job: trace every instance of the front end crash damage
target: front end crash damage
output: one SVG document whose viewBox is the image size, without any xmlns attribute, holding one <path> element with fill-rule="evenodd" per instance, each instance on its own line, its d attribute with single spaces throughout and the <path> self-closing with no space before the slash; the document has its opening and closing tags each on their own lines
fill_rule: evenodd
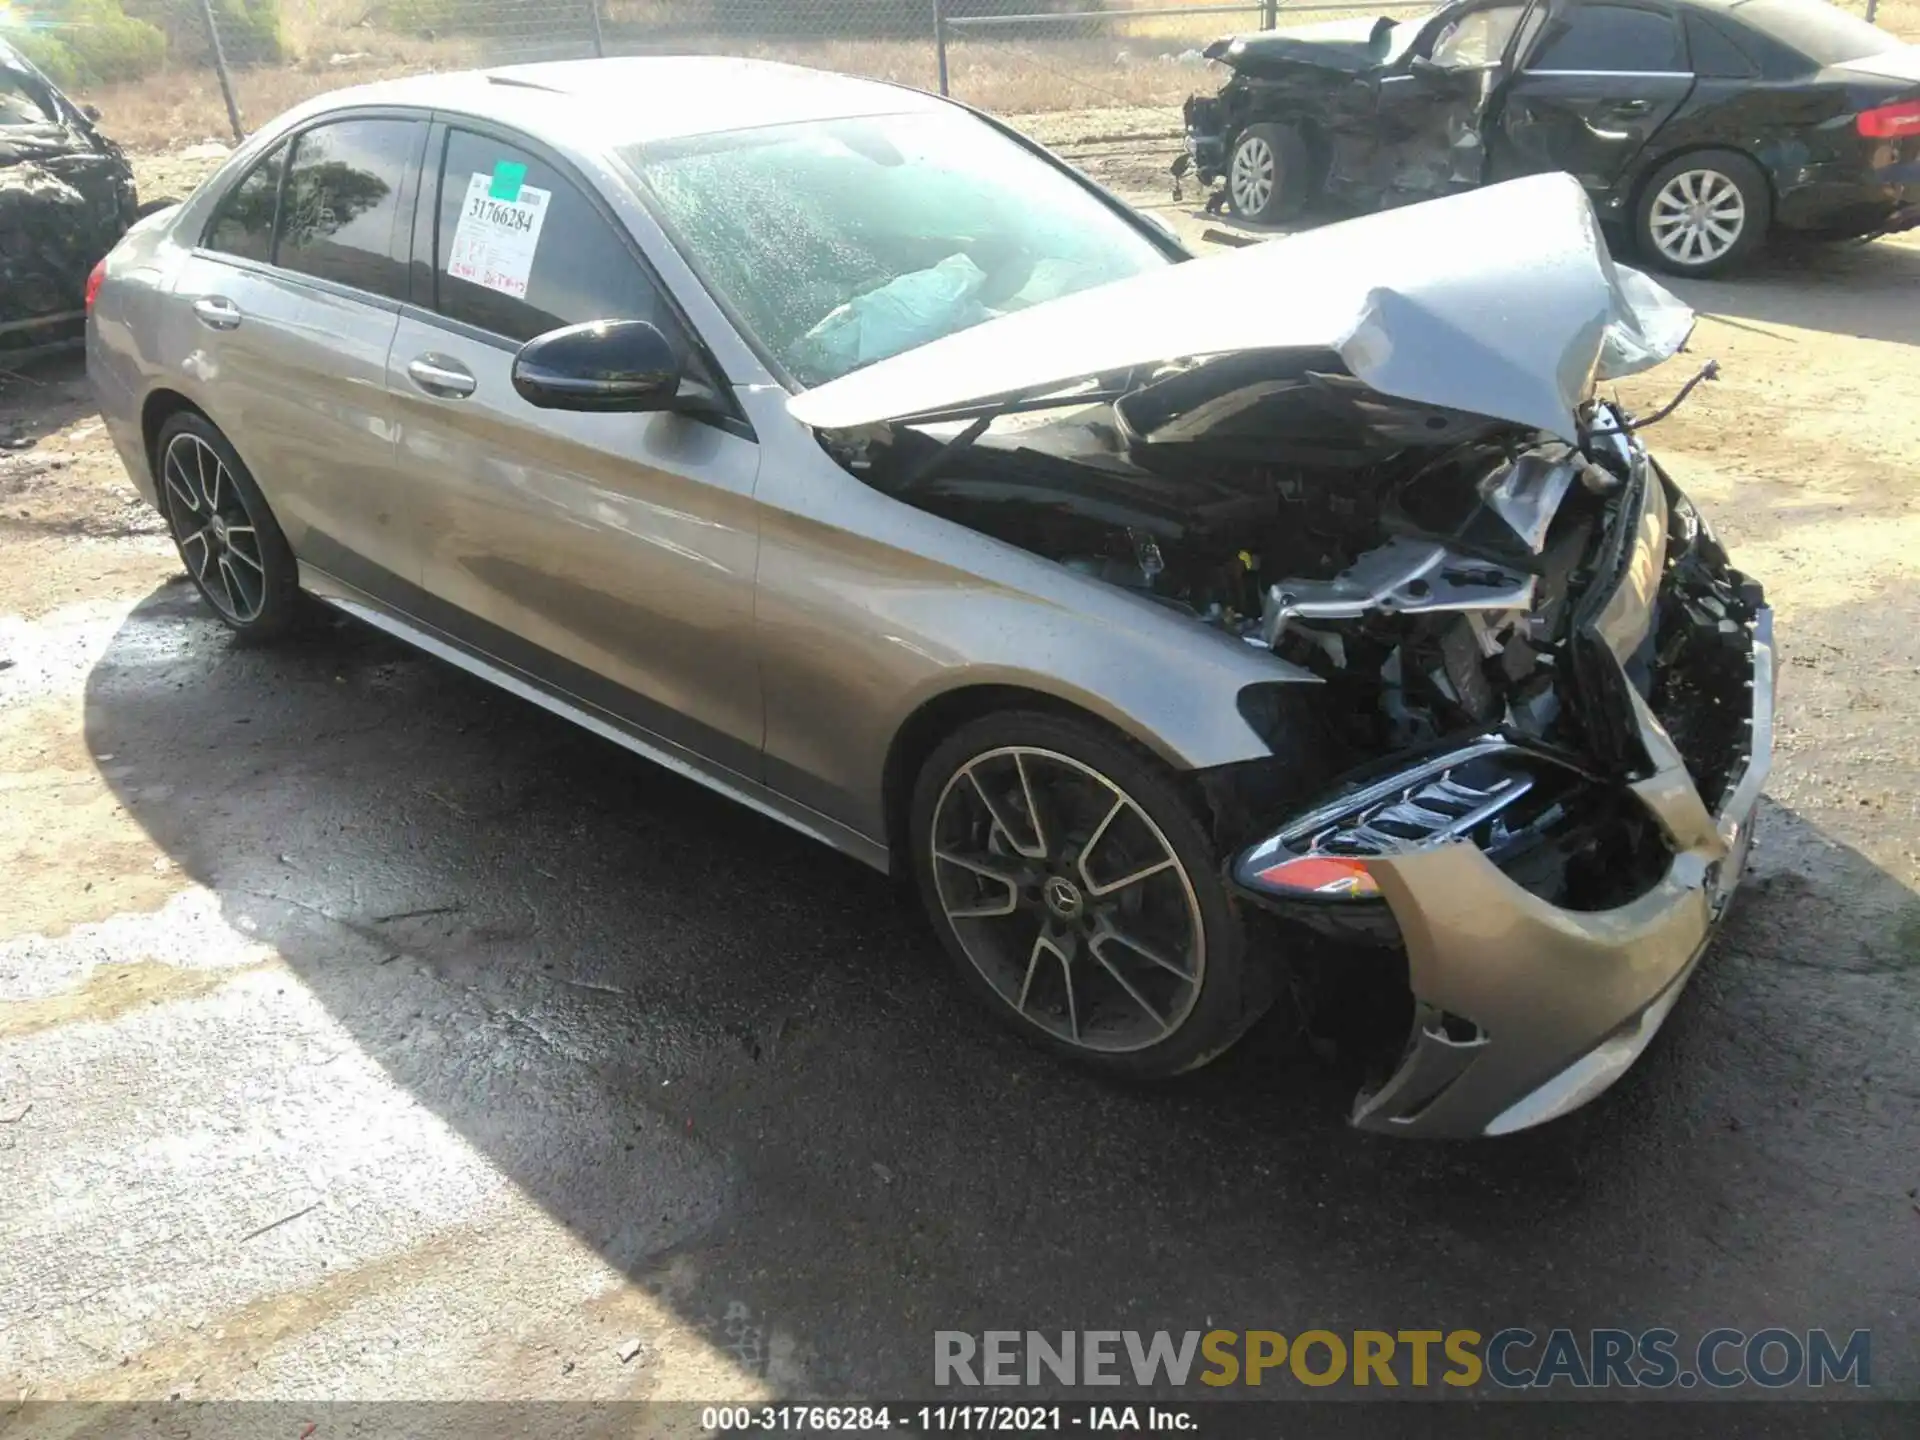
<svg viewBox="0 0 1920 1440">
<path fill-rule="evenodd" d="M 1772 619 L 1758 586 L 1735 571 L 1696 513 L 1644 454 L 1631 452 L 1627 482 L 1579 590 L 1584 601 L 1549 649 L 1567 662 L 1555 688 L 1573 723 L 1537 732 L 1511 707 L 1500 726 L 1369 767 L 1235 858 L 1230 871 L 1239 893 L 1293 922 L 1359 946 L 1392 947 L 1404 954 L 1413 1015 L 1403 1047 L 1362 1089 L 1352 1119 L 1363 1128 L 1432 1136 L 1498 1135 L 1540 1123 L 1585 1103 L 1625 1072 L 1663 1022 L 1741 876 L 1770 753 L 1773 688 Z"/>
<path fill-rule="evenodd" d="M 1274 756 L 1197 777 L 1213 804 L 1232 885 L 1305 951 L 1387 955 L 1408 1024 L 1355 1104 L 1355 1124 L 1399 1134 L 1474 1135 L 1520 1129 L 1582 1104 L 1625 1069 L 1663 1019 L 1738 880 L 1771 744 L 1772 623 L 1758 586 L 1731 568 L 1708 527 L 1637 440 L 1631 416 L 1594 394 L 1596 381 L 1649 367 L 1682 347 L 1692 316 L 1660 287 L 1608 261 L 1574 181 L 1545 176 L 1191 263 L 988 322 L 793 398 L 790 408 L 856 476 L 904 501 L 1136 593 L 1288 662 L 1241 707 Z"/>
<path fill-rule="evenodd" d="M 1364 209 L 1386 208 L 1475 188 L 1486 176 L 1482 125 L 1499 73 L 1492 64 L 1447 71 L 1428 66 L 1417 78 L 1390 68 L 1420 25 L 1381 19 L 1369 26 L 1337 21 L 1292 32 L 1265 32 L 1221 38 L 1206 48 L 1204 55 L 1232 72 L 1217 94 L 1190 96 L 1183 105 L 1184 154 L 1174 160 L 1175 198 L 1187 173 L 1206 186 L 1226 176 L 1237 137 L 1250 125 L 1271 120 L 1296 128 L 1305 142 L 1316 188 Z M 1208 196 L 1208 209 L 1218 212 L 1227 203 L 1225 191 Z"/>
</svg>

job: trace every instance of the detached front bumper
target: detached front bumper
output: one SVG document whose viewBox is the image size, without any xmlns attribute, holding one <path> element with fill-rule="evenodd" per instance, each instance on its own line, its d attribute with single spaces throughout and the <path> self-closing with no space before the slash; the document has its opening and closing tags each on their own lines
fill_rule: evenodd
<svg viewBox="0 0 1920 1440">
<path fill-rule="evenodd" d="M 1762 608 L 1752 627 L 1752 755 L 1717 814 L 1709 816 L 1679 759 L 1631 788 L 1658 819 L 1676 853 L 1654 888 L 1622 907 L 1589 913 L 1562 909 L 1524 890 L 1471 844 L 1454 844 L 1370 863 L 1405 940 L 1416 1013 L 1406 1050 L 1390 1078 L 1357 1099 L 1351 1120 L 1361 1128 L 1424 1136 L 1496 1135 L 1527 1128 L 1573 1110 L 1603 1092 L 1636 1061 L 1665 1020 L 1725 909 L 1745 867 L 1755 810 L 1770 764 L 1774 679 L 1771 611 Z"/>
<path fill-rule="evenodd" d="M 1672 734 L 1631 677 L 1655 647 L 1657 616 L 1682 625 L 1675 551 L 1689 551 L 1686 540 L 1669 547 L 1670 529 L 1697 522 L 1682 497 L 1671 511 L 1663 483 L 1649 475 L 1648 500 L 1617 589 L 1596 611 L 1591 629 L 1648 763 L 1635 767 L 1636 779 L 1609 785 L 1616 807 L 1656 836 L 1641 851 L 1667 859 L 1625 902 L 1588 910 L 1555 903 L 1523 885 L 1477 841 L 1499 803 L 1474 764 L 1527 752 L 1490 737 L 1330 803 L 1280 835 L 1323 829 L 1354 795 L 1379 797 L 1371 816 L 1454 814 L 1428 841 L 1389 854 L 1334 861 L 1350 873 L 1344 882 L 1329 868 L 1323 913 L 1331 918 L 1366 894 L 1383 899 L 1406 952 L 1414 1015 L 1407 1041 L 1389 1075 L 1357 1096 L 1351 1119 L 1360 1128 L 1406 1136 L 1465 1137 L 1515 1132 L 1568 1112 L 1600 1094 L 1632 1065 L 1662 1025 L 1729 902 L 1746 862 L 1754 813 L 1770 764 L 1775 685 L 1772 616 L 1751 583 L 1724 567 L 1715 571 L 1722 589 L 1743 586 L 1752 600 L 1738 624 L 1724 618 L 1704 626 L 1719 663 L 1694 667 L 1663 694 L 1671 709 L 1677 692 L 1711 713 L 1704 729 L 1676 710 Z M 1242 887 L 1277 855 L 1291 853 L 1278 837 L 1250 850 L 1235 866 Z M 1702 760 L 1702 733 L 1734 745 L 1719 766 Z M 1703 798 L 1694 773 L 1710 771 L 1718 782 L 1711 801 Z"/>
</svg>

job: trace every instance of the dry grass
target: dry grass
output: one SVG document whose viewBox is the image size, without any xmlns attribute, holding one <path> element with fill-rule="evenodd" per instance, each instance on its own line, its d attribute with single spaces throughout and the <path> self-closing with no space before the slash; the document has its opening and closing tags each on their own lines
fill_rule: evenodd
<svg viewBox="0 0 1920 1440">
<path fill-rule="evenodd" d="M 342 24 L 328 25 L 321 10 L 301 12 L 290 6 L 283 28 L 288 57 L 281 64 L 236 67 L 232 70 L 237 102 L 247 129 L 257 129 L 284 111 L 312 97 L 347 86 L 432 71 L 459 70 L 482 62 L 481 52 L 473 41 L 413 37 Z M 169 148 L 211 139 L 232 140 L 217 75 L 211 70 L 181 64 L 140 81 L 93 87 L 80 97 L 100 107 L 105 130 L 124 145 L 137 150 Z M 352 5 L 354 13 L 364 13 L 364 6 Z"/>
<path fill-rule="evenodd" d="M 1258 24 L 1252 9 L 1245 14 L 1115 18 L 1102 33 L 1069 38 L 1028 34 L 1012 29 L 956 35 L 947 48 L 951 94 L 981 108 L 1012 115 L 1113 107 L 1171 106 L 1208 82 L 1206 69 L 1178 58 L 1218 34 Z M 340 86 L 432 70 L 450 70 L 509 58 L 531 37 L 519 32 L 483 38 L 421 38 L 371 27 L 366 0 L 287 0 L 283 29 L 289 50 L 286 63 L 235 70 L 236 93 L 246 125 L 254 129 L 292 105 Z M 182 66 L 135 83 L 98 87 L 82 96 L 101 107 L 109 132 L 136 150 L 164 149 L 203 140 L 229 138 L 223 101 L 213 72 Z M 777 59 L 928 88 L 937 82 L 930 40 L 821 40 L 674 42 L 675 51 L 706 50 Z M 1920 43 L 1920 0 L 1881 0 L 1877 24 L 1902 37 Z M 611 17 L 627 20 L 636 0 L 611 0 Z M 1341 17 L 1337 13 L 1309 12 L 1292 17 L 1304 23 Z M 1405 14 L 1418 7 L 1385 5 L 1383 12 Z M 1845 8 L 1864 14 L 1864 0 L 1848 0 Z"/>
<path fill-rule="evenodd" d="M 1881 28 L 1912 43 L 1920 43 L 1920 0 L 1880 0 L 1874 22 Z M 1864 14 L 1865 6 L 1862 0 L 1849 0 L 1841 6 L 1857 14 Z"/>
<path fill-rule="evenodd" d="M 961 40 L 948 47 L 951 94 L 993 112 L 1026 113 L 1104 106 L 1173 104 L 1207 83 L 1204 68 L 1176 63 L 1150 51 L 1115 59 L 1122 47 L 1111 39 L 1031 41 L 1016 45 Z M 380 34 L 366 56 L 335 66 L 325 53 L 292 65 L 235 70 L 236 96 L 248 129 L 258 128 L 286 109 L 324 91 L 374 80 L 485 63 L 481 47 L 456 41 L 408 41 Z M 220 88 L 213 72 L 182 66 L 138 82 L 96 87 L 81 97 L 99 106 L 109 133 L 131 148 L 146 150 L 230 137 Z M 679 51 L 707 50 L 780 60 L 931 89 L 937 81 L 931 46 L 908 41 L 792 41 L 678 46 Z"/>
</svg>

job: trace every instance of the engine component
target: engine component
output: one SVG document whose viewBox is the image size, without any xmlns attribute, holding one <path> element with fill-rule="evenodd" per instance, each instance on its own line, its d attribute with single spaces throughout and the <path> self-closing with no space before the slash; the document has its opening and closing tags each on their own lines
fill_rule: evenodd
<svg viewBox="0 0 1920 1440">
<path fill-rule="evenodd" d="M 1481 498 L 1536 555 L 1543 549 L 1549 527 L 1578 469 L 1564 450 L 1559 456 L 1531 450 L 1483 478 L 1476 487 Z"/>
<path fill-rule="evenodd" d="M 1283 580 L 1270 587 L 1263 605 L 1262 635 L 1268 645 L 1277 644 L 1290 621 L 1354 618 L 1373 612 L 1409 614 L 1469 610 L 1528 610 L 1532 604 L 1536 577 L 1451 552 L 1445 546 L 1397 537 L 1359 557 L 1354 564 L 1328 581 Z"/>
<path fill-rule="evenodd" d="M 1008 410 L 1048 403 L 1061 413 L 902 424 L 835 440 L 850 470 L 900 500 L 1057 561 L 1080 574 L 1171 605 L 1319 676 L 1324 702 L 1361 749 L 1404 750 L 1500 726 L 1514 736 L 1584 751 L 1588 708 L 1567 703 L 1574 600 L 1594 582 L 1595 548 L 1632 506 L 1639 447 L 1609 404 L 1590 404 L 1579 413 L 1583 448 L 1534 430 L 1388 397 L 1333 369 L 1337 356 L 1259 352 L 1162 364 L 1145 377 L 1110 377 L 1071 398 L 1009 402 Z"/>
</svg>

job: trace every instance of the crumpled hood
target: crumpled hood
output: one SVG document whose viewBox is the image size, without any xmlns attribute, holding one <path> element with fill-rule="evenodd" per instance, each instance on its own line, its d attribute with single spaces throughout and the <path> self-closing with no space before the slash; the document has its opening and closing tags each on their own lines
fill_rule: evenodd
<svg viewBox="0 0 1920 1440">
<path fill-rule="evenodd" d="M 839 429 L 978 408 L 1067 388 L 1095 376 L 1178 359 L 1256 350 L 1335 350 L 1355 377 L 1384 395 L 1513 422 L 1577 442 L 1576 414 L 1596 382 L 1648 369 L 1681 349 L 1695 323 L 1692 311 L 1661 286 L 1608 257 L 1587 195 L 1572 176 L 1553 174 L 1517 180 L 1179 264 L 1044 303 L 952 334 L 792 397 L 789 413 L 817 429 Z"/>
<path fill-rule="evenodd" d="M 1206 47 L 1202 54 L 1243 73 L 1254 75 L 1284 75 L 1290 67 L 1304 65 L 1357 74 L 1375 69 L 1404 52 L 1418 34 L 1427 17 L 1423 15 L 1397 23 L 1390 17 L 1335 20 L 1277 30 L 1221 37 Z"/>
</svg>

